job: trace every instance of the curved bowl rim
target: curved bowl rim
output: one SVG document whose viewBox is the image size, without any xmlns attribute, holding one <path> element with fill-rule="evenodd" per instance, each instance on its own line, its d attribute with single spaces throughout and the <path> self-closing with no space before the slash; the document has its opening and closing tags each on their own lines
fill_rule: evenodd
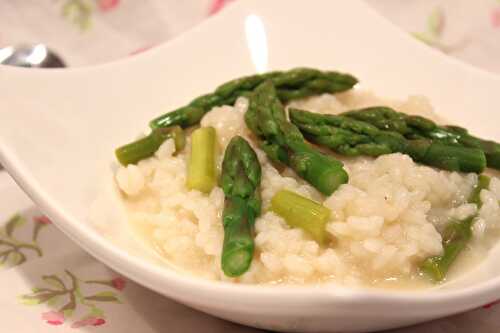
<svg viewBox="0 0 500 333">
<path fill-rule="evenodd" d="M 327 303 L 333 300 L 337 303 L 382 303 L 395 305 L 436 306 L 462 302 L 467 299 L 476 298 L 474 304 L 479 305 L 485 299 L 496 293 L 500 294 L 500 275 L 480 284 L 457 290 L 442 290 L 438 288 L 430 288 L 432 292 L 410 291 L 390 291 L 383 289 L 351 289 L 346 287 L 320 288 L 316 285 L 286 286 L 247 285 L 208 280 L 198 277 L 184 275 L 172 270 L 165 269 L 158 265 L 142 261 L 138 258 L 130 255 L 96 234 L 88 234 L 82 224 L 57 208 L 58 206 L 30 175 L 29 171 L 18 162 L 14 153 L 10 151 L 0 141 L 0 156 L 4 166 L 22 188 L 48 215 L 54 218 L 56 224 L 74 241 L 91 254 L 118 272 L 155 291 L 168 295 L 168 289 L 161 286 L 177 285 L 187 289 L 195 289 L 203 293 L 216 294 L 253 299 L 264 297 L 268 300 L 274 300 L 279 303 L 286 302 L 308 303 L 312 300 L 321 303 Z M 34 69 L 18 68 L 0 65 L 1 70 L 26 74 L 43 75 L 69 76 L 73 73 L 86 71 L 91 72 L 125 65 L 131 62 L 146 61 L 148 57 L 156 52 L 164 52 L 182 42 L 191 35 L 211 24 L 219 24 L 242 8 L 259 4 L 259 0 L 247 0 L 234 3 L 222 12 L 208 19 L 184 33 L 167 42 L 136 55 L 102 64 L 82 67 L 61 69 Z M 447 56 L 425 45 L 419 45 L 421 52 L 426 52 L 464 70 L 487 78 L 496 83 L 500 83 L 500 76 L 472 66 Z M 403 36 L 404 32 L 369 8 L 398 34 Z"/>
</svg>

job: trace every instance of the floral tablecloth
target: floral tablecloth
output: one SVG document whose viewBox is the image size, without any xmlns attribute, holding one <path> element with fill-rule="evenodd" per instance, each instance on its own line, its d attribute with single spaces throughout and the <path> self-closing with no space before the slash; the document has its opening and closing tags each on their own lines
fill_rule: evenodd
<svg viewBox="0 0 500 333">
<path fill-rule="evenodd" d="M 92 330 L 103 332 L 259 332 L 259 330 L 240 326 L 217 319 L 178 304 L 152 292 L 118 275 L 88 255 L 58 230 L 33 204 L 4 171 L 0 171 L 0 279 L 1 332 L 72 332 Z M 192 0 L 188 1 L 156 0 L 1 0 L 0 5 L 0 47 L 12 44 L 43 42 L 58 52 L 69 66 L 82 66 L 105 62 L 135 54 L 169 39 L 221 10 L 233 0 Z M 366 0 L 371 6 L 419 40 L 452 56 L 489 71 L 500 73 L 500 0 Z M 394 333 L 500 332 L 500 305 L 490 304 L 467 313 L 409 328 L 395 330 Z"/>
</svg>

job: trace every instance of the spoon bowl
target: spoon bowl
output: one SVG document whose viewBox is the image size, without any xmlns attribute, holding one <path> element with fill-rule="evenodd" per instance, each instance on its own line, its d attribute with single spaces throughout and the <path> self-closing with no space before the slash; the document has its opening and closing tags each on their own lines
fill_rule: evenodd
<svg viewBox="0 0 500 333">
<path fill-rule="evenodd" d="M 0 49 L 0 64 L 22 67 L 37 68 L 57 68 L 66 67 L 64 61 L 53 51 L 49 49 L 43 44 L 36 44 L 34 45 L 30 45 L 8 46 Z"/>
<path fill-rule="evenodd" d="M 412 324 L 468 310 L 495 300 L 500 293 L 500 270 L 495 259 L 500 250 L 496 246 L 478 267 L 458 279 L 424 292 L 376 290 L 363 288 L 349 289 L 330 284 L 321 286 L 279 286 L 239 285 L 210 281 L 180 273 L 168 265 L 159 263 L 127 231 L 125 219 L 120 210 L 97 204 L 104 184 L 111 179 L 114 149 L 142 132 L 150 119 L 212 89 L 218 84 L 234 77 L 267 70 L 306 66 L 350 72 L 359 77 L 362 85 L 382 95 L 397 98 L 413 94 L 427 95 L 441 116 L 467 126 L 473 133 L 499 140 L 497 126 L 500 116 L 489 111 L 500 108 L 500 78 L 460 63 L 424 46 L 390 24 L 360 1 L 319 0 L 307 8 L 305 2 L 248 0 L 238 2 L 177 39 L 136 56 L 103 65 L 85 68 L 46 71 L 0 66 L 0 109 L 14 112 L 0 112 L 0 161 L 22 187 L 65 233 L 90 253 L 119 272 L 141 284 L 189 306 L 228 320 L 271 330 L 319 332 L 356 332 L 377 330 Z"/>
</svg>

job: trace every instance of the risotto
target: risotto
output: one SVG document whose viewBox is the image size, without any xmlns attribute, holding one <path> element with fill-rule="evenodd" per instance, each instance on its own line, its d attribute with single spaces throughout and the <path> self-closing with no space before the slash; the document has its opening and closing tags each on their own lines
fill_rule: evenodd
<svg viewBox="0 0 500 333">
<path fill-rule="evenodd" d="M 215 128 L 218 151 L 216 165 L 219 174 L 225 148 L 236 134 L 247 140 L 255 151 L 262 169 L 261 187 L 262 213 L 255 219 L 254 234 L 255 249 L 250 267 L 245 273 L 237 277 L 226 276 L 220 266 L 225 231 L 221 221 L 224 208 L 224 193 L 221 187 L 215 186 L 206 194 L 186 187 L 191 140 L 188 135 L 186 147 L 177 153 L 173 139 L 166 140 L 153 156 L 117 169 L 115 179 L 126 205 L 130 224 L 158 254 L 180 270 L 210 279 L 242 283 L 299 283 L 332 282 L 349 285 L 370 285 L 395 281 L 399 283 L 414 281 L 431 286 L 427 279 L 420 274 L 420 264 L 427 258 L 444 254 L 442 233 L 451 220 L 462 220 L 474 216 L 473 239 L 479 241 L 487 234 L 493 235 L 500 226 L 500 181 L 492 176 L 488 189 L 480 191 L 481 205 L 469 202 L 468 198 L 478 182 L 478 174 L 446 171 L 415 163 L 408 155 L 400 153 L 385 154 L 377 157 L 347 157 L 321 150 L 342 161 L 350 179 L 330 195 L 323 194 L 298 176 L 289 168 L 279 169 L 269 159 L 245 124 L 244 116 L 249 106 L 248 98 L 239 97 L 233 105 L 216 106 L 201 119 L 201 126 Z M 323 114 L 338 114 L 352 109 L 378 105 L 387 105 L 407 114 L 417 114 L 436 120 L 431 106 L 425 97 L 413 96 L 404 101 L 389 101 L 381 99 L 366 91 L 351 90 L 340 94 L 325 94 L 292 101 L 288 106 Z M 326 223 L 327 243 L 322 245 L 301 228 L 293 227 L 271 209 L 271 199 L 283 188 L 320 203 L 331 211 Z"/>
</svg>

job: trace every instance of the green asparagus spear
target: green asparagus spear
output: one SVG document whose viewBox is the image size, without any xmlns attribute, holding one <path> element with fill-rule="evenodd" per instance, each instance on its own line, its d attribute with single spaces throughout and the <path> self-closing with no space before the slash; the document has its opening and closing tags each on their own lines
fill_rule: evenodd
<svg viewBox="0 0 500 333">
<path fill-rule="evenodd" d="M 301 98 L 324 93 L 335 93 L 344 91 L 350 89 L 357 83 L 357 79 L 350 75 L 331 71 L 321 71 L 309 68 L 297 68 L 287 71 L 278 71 L 255 75 L 247 76 L 230 81 L 221 85 L 213 92 L 199 97 L 193 100 L 187 105 L 152 120 L 149 125 L 153 128 L 166 127 L 176 125 L 186 127 L 197 124 L 201 119 L 205 113 L 215 106 L 233 104 L 238 97 L 249 93 L 260 84 L 267 80 L 271 80 L 278 90 L 278 94 L 282 102 L 286 102 L 292 99 Z"/>
<path fill-rule="evenodd" d="M 396 111 L 387 107 L 372 107 L 364 109 L 349 111 L 341 115 L 368 122 L 382 130 L 391 130 L 399 133 L 410 139 L 423 138 L 441 142 L 447 145 L 455 145 L 474 148 L 482 150 L 486 156 L 487 166 L 491 168 L 500 169 L 500 143 L 475 137 L 468 133 L 466 129 L 456 126 L 440 126 L 428 119 L 420 116 L 408 115 Z"/>
<path fill-rule="evenodd" d="M 190 189 L 195 189 L 208 194 L 216 184 L 216 130 L 212 127 L 201 127 L 193 132 L 191 138 L 191 153 L 188 167 L 187 186 Z"/>
<path fill-rule="evenodd" d="M 449 269 L 463 249 L 465 249 L 472 236 L 472 226 L 477 216 L 478 215 L 473 215 L 463 220 L 457 221 L 451 221 L 442 234 L 443 250 L 443 254 L 439 256 L 428 257 L 421 265 L 421 270 L 435 281 L 440 281 L 444 280 Z M 468 202 L 471 203 L 475 203 L 479 208 L 482 204 L 480 197 L 480 192 L 484 189 L 488 189 L 490 181 L 489 177 L 485 175 L 479 175 L 478 182 L 470 195 Z"/>
<path fill-rule="evenodd" d="M 250 94 L 258 85 L 267 80 L 271 80 L 278 88 L 278 96 L 284 103 L 293 99 L 302 98 L 323 93 L 332 93 L 341 92 L 350 89 L 357 83 L 357 79 L 350 75 L 332 71 L 321 71 L 309 68 L 296 68 L 288 71 L 278 71 L 244 77 L 232 80 L 221 85 L 215 91 L 196 98 L 186 105 L 152 120 L 149 125 L 153 129 L 175 126 L 187 127 L 198 124 L 204 115 L 215 106 L 230 105 L 234 103 L 238 97 Z M 134 155 L 147 157 L 152 155 L 151 146 L 147 141 L 139 140 L 128 145 L 133 147 Z M 136 158 L 134 163 L 138 162 Z"/>
<path fill-rule="evenodd" d="M 330 215 L 330 210 L 318 203 L 314 201 L 287 190 L 281 190 L 271 199 L 271 209 L 277 214 L 284 218 L 289 226 L 301 228 L 308 233 L 320 244 L 324 244 L 327 239 L 326 224 Z"/>
<path fill-rule="evenodd" d="M 235 136 L 227 146 L 222 165 L 222 186 L 225 196 L 225 205 L 223 214 L 224 240 L 221 261 L 221 267 L 226 276 L 233 277 L 239 276 L 247 271 L 252 261 L 254 249 L 253 230 L 255 219 L 260 215 L 261 203 L 259 192 L 261 177 L 261 168 L 255 152 L 247 142 L 241 136 Z"/>
<path fill-rule="evenodd" d="M 460 253 L 466 246 L 472 235 L 471 227 L 473 222 L 474 216 L 472 216 L 460 221 L 452 221 L 446 228 L 443 234 L 443 255 L 427 258 L 422 264 L 420 269 L 435 281 L 442 281 L 445 277 L 450 267 Z"/>
<path fill-rule="evenodd" d="M 115 154 L 120 163 L 125 166 L 129 164 L 136 164 L 141 160 L 153 156 L 163 142 L 170 138 L 174 139 L 176 152 L 177 152 L 183 149 L 185 145 L 185 136 L 181 127 L 177 126 L 173 126 L 173 127 L 157 129 L 153 130 L 149 135 L 129 144 L 128 144 L 116 149 Z"/>
<path fill-rule="evenodd" d="M 392 130 L 389 126 L 385 126 L 388 130 L 381 130 L 368 122 L 359 120 L 344 116 L 314 113 L 291 108 L 289 112 L 291 121 L 299 128 L 308 139 L 320 145 L 326 146 L 341 154 L 352 156 L 364 155 L 375 156 L 398 152 L 408 154 L 417 162 L 448 170 L 467 172 L 480 172 L 484 169 L 486 162 L 483 152 L 478 149 L 445 144 L 427 139 L 407 139 L 399 133 Z"/>
<path fill-rule="evenodd" d="M 277 96 L 277 91 L 271 81 L 266 81 L 257 87 L 250 96 L 249 108 L 245 115 L 245 121 L 250 130 L 255 134 L 261 147 L 272 161 L 290 166 L 296 173 L 325 195 L 330 195 L 342 184 L 347 182 L 348 176 L 343 168 L 343 164 L 332 157 L 322 154 L 307 143 L 298 128 L 287 120 L 284 108 Z"/>
</svg>

